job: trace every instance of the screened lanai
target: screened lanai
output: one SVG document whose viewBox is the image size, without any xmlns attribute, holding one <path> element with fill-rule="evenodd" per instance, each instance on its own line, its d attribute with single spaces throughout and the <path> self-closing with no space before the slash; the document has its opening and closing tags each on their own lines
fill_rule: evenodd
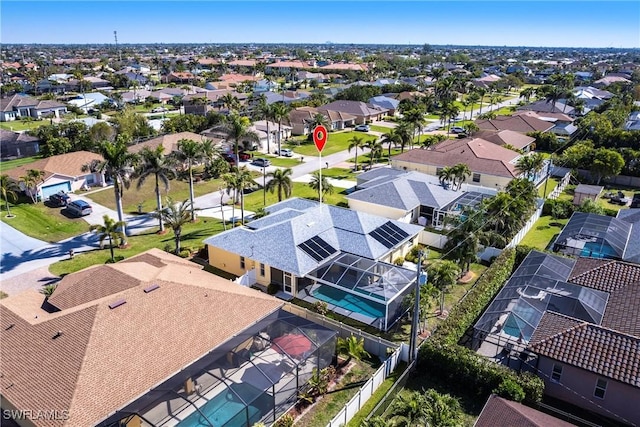
<svg viewBox="0 0 640 427">
<path fill-rule="evenodd" d="M 394 265 L 361 257 L 346 253 L 342 253 L 338 257 L 310 272 L 307 276 L 308 282 L 298 290 L 298 296 L 309 302 L 323 301 L 328 303 L 330 309 L 367 324 L 373 325 L 382 330 L 387 330 L 403 313 L 402 300 L 412 289 L 416 274 L 414 271 Z"/>
<path fill-rule="evenodd" d="M 608 293 L 566 282 L 572 270 L 575 260 L 532 251 L 514 273 L 483 314 L 474 327 L 476 338 L 494 334 L 506 339 L 526 343 L 530 340 L 545 311 L 551 311 L 597 324 L 601 323 L 608 298 Z"/>
<path fill-rule="evenodd" d="M 554 243 L 553 251 L 559 251 L 568 255 L 596 258 L 623 259 L 625 250 L 631 231 L 631 224 L 613 217 L 603 215 L 575 212 Z"/>
<path fill-rule="evenodd" d="M 296 402 L 298 390 L 311 378 L 313 369 L 320 370 L 330 365 L 335 353 L 336 332 L 282 310 L 276 318 L 266 319 L 254 328 L 213 350 L 201 359 L 124 409 L 120 414 L 130 414 L 121 425 L 166 426 L 193 427 L 197 426 L 232 427 L 242 427 L 251 426 L 257 422 L 272 423 Z"/>
</svg>

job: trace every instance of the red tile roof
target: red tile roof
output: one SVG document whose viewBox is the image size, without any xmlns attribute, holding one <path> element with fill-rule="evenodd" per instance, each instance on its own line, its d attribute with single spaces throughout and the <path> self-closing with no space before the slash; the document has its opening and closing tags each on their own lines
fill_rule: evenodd
<svg viewBox="0 0 640 427">
<path fill-rule="evenodd" d="M 524 115 L 502 116 L 498 116 L 494 119 L 479 119 L 475 120 L 476 125 L 482 130 L 509 130 L 522 133 L 525 133 L 537 131 L 544 132 L 553 128 L 554 124 L 531 116 L 523 114 Z"/>
<path fill-rule="evenodd" d="M 495 395 L 491 395 L 487 401 L 480 415 L 473 427 L 567 427 L 574 425 L 542 412 L 519 403 L 507 400 Z"/>
<path fill-rule="evenodd" d="M 584 322 L 576 325 L 574 320 L 558 314 L 546 312 L 543 316 L 529 344 L 529 349 L 536 354 L 540 355 L 640 388 L 640 338 L 631 336 L 596 325 Z M 563 331 L 548 336 L 549 331 L 562 330 L 570 323 L 575 325 Z"/>
<path fill-rule="evenodd" d="M 5 172 L 8 176 L 18 181 L 21 176 L 25 176 L 30 169 L 40 170 L 45 172 L 45 179 L 55 174 L 57 174 L 72 178 L 85 175 L 89 172 L 82 172 L 82 166 L 88 164 L 95 160 L 103 160 L 100 155 L 86 151 L 76 151 L 41 159 L 31 163 L 13 168 Z"/>
</svg>

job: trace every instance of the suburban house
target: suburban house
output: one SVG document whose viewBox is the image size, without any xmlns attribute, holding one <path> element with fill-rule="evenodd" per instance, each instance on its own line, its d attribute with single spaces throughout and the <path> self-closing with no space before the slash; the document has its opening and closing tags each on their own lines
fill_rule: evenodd
<svg viewBox="0 0 640 427">
<path fill-rule="evenodd" d="M 397 115 L 399 113 L 398 109 L 400 102 L 399 100 L 386 96 L 377 96 L 369 99 L 368 103 L 380 109 L 384 109 L 388 110 L 388 115 L 393 116 Z"/>
<path fill-rule="evenodd" d="M 9 131 L 4 129 L 0 129 L 0 158 L 9 160 L 12 159 L 34 156 L 38 154 L 40 149 L 39 144 L 40 140 L 24 132 L 20 133 Z"/>
<path fill-rule="evenodd" d="M 565 113 L 559 112 L 540 112 L 525 110 L 514 112 L 514 116 L 527 116 L 549 122 L 554 126 L 548 131 L 562 137 L 572 136 L 578 129 L 573 123 L 574 119 Z"/>
<path fill-rule="evenodd" d="M 292 198 L 267 207 L 268 215 L 206 239 L 210 265 L 223 271 L 239 276 L 240 283 L 265 287 L 273 284 L 280 289 L 278 296 L 287 299 L 296 297 L 311 303 L 325 301 L 331 310 L 383 330 L 388 330 L 404 312 L 402 300 L 410 291 L 416 272 L 391 264 L 396 258 L 404 256 L 414 245 L 422 227 L 370 214 L 298 198 Z"/>
<path fill-rule="evenodd" d="M 166 82 L 181 83 L 190 83 L 194 81 L 194 80 L 199 78 L 191 72 L 182 72 L 172 72 L 168 74 L 165 78 Z"/>
<path fill-rule="evenodd" d="M 315 64 L 312 60 L 311 62 L 307 61 L 294 60 L 292 61 L 281 61 L 273 63 L 267 64 L 265 67 L 265 74 L 277 74 L 282 75 L 290 73 L 296 70 L 315 68 Z"/>
<path fill-rule="evenodd" d="M 492 394 L 485 404 L 473 427 L 498 427 L 503 426 L 550 427 L 571 427 L 575 425 L 559 419 L 553 416 L 517 402 L 505 399 L 494 394 Z"/>
<path fill-rule="evenodd" d="M 110 82 L 101 78 L 93 76 L 83 76 L 82 81 L 89 84 L 92 89 L 100 89 L 105 88 L 111 86 Z M 73 78 L 68 80 L 65 84 L 65 89 L 71 91 L 75 91 L 79 90 L 80 86 L 80 80 Z"/>
<path fill-rule="evenodd" d="M 5 172 L 13 181 L 20 182 L 22 177 L 27 175 L 27 171 L 31 169 L 44 171 L 43 182 L 39 183 L 36 190 L 38 195 L 41 200 L 47 200 L 50 195 L 57 193 L 61 191 L 68 192 L 73 192 L 91 186 L 102 186 L 106 185 L 105 177 L 99 173 L 82 170 L 83 166 L 89 164 L 95 160 L 103 160 L 100 155 L 86 151 L 76 151 L 41 159 L 31 163 L 11 169 Z M 26 190 L 23 183 L 20 183 L 22 190 Z"/>
<path fill-rule="evenodd" d="M 333 110 L 322 110 L 312 107 L 299 107 L 291 111 L 289 115 L 289 121 L 291 125 L 293 135 L 306 135 L 312 132 L 311 128 L 316 114 L 322 114 L 327 118 L 328 124 L 328 130 L 342 130 L 348 127 L 355 125 L 357 117 L 351 114 Z"/>
<path fill-rule="evenodd" d="M 627 85 L 633 82 L 624 77 L 610 75 L 608 74 L 602 78 L 593 82 L 592 85 L 597 88 L 603 88 L 615 83 Z"/>
<path fill-rule="evenodd" d="M 420 148 L 409 150 L 392 157 L 391 166 L 396 169 L 417 171 L 433 176 L 437 176 L 439 170 L 445 167 L 450 167 L 460 163 L 466 164 L 471 170 L 471 183 L 499 190 L 505 188 L 511 180 L 520 176 L 516 168 L 516 163 L 521 154 L 517 152 L 480 138 L 462 138 L 464 139 L 446 140 L 427 149 Z"/>
<path fill-rule="evenodd" d="M 318 111 L 337 111 L 341 113 L 345 113 L 350 114 L 356 117 L 356 124 L 362 124 L 370 122 L 382 120 L 388 113 L 387 109 L 378 107 L 358 101 L 338 100 L 317 108 Z"/>
<path fill-rule="evenodd" d="M 282 144 L 292 136 L 292 127 L 285 124 L 279 124 L 274 122 L 263 120 L 256 120 L 250 127 L 251 130 L 257 133 L 260 139 L 259 145 L 261 150 L 266 150 L 268 146 L 272 150 L 277 149 L 277 144 L 279 138 Z"/>
<path fill-rule="evenodd" d="M 12 121 L 20 118 L 31 117 L 29 118 L 41 119 L 47 117 L 52 117 L 59 118 L 68 111 L 66 106 L 58 102 L 50 100 L 39 100 L 30 96 L 16 94 L 10 97 L 0 99 L 0 122 Z"/>
<path fill-rule="evenodd" d="M 484 130 L 482 131 L 474 132 L 472 137 L 480 138 L 493 143 L 497 145 L 513 149 L 519 150 L 525 153 L 532 151 L 532 147 L 535 148 L 535 138 L 526 135 L 515 131 L 507 130 L 494 131 Z"/>
<path fill-rule="evenodd" d="M 474 327 L 474 343 L 482 354 L 494 356 L 489 351 L 520 361 L 521 368 L 538 374 L 545 381 L 545 394 L 626 424 L 640 424 L 640 411 L 628 402 L 640 401 L 640 316 L 635 308 L 640 302 L 640 265 L 615 260 L 584 258 L 574 259 L 532 251 L 527 256 L 483 314 Z"/>
<path fill-rule="evenodd" d="M 200 266 L 155 248 L 115 264 L 94 266 L 65 276 L 49 298 L 32 289 L 0 301 L 0 324 L 3 330 L 2 385 L 1 393 L 3 415 L 17 410 L 45 410 L 53 416 L 14 419 L 20 426 L 86 426 L 115 427 L 221 425 L 249 426 L 259 422 L 271 424 L 296 402 L 298 385 L 307 382 L 313 370 L 328 367 L 335 352 L 336 332 L 285 311 L 281 301 L 267 294 L 231 283 L 227 280 L 202 270 Z"/>
<path fill-rule="evenodd" d="M 472 79 L 471 82 L 473 85 L 479 88 L 489 89 L 491 87 L 496 83 L 501 80 L 501 77 L 494 74 L 487 74 L 481 77 Z"/>
<path fill-rule="evenodd" d="M 104 101 L 112 102 L 110 98 L 106 96 L 99 92 L 88 93 L 79 95 L 75 98 L 68 101 L 68 104 L 75 106 L 84 111 L 86 115 L 89 110 L 98 108 Z"/>
<path fill-rule="evenodd" d="M 164 149 L 163 153 L 166 155 L 170 154 L 178 150 L 178 144 L 180 140 L 185 139 L 201 142 L 207 139 L 212 139 L 192 132 L 178 132 L 180 133 L 168 134 L 152 138 L 148 140 L 136 143 L 136 144 L 129 146 L 129 152 L 136 153 L 140 152 L 142 149 L 147 148 L 154 150 L 161 145 Z"/>
<path fill-rule="evenodd" d="M 408 223 L 418 224 L 424 227 L 443 228 L 445 217 L 453 215 L 458 215 L 465 206 L 475 207 L 485 198 L 494 196 L 497 190 L 464 184 L 459 191 L 443 185 L 437 177 L 413 171 L 410 172 L 387 168 L 377 168 L 358 175 L 357 191 L 350 193 L 347 197 L 349 208 L 360 212 L 364 212 Z"/>
<path fill-rule="evenodd" d="M 481 131 L 500 131 L 507 130 L 525 134 L 531 132 L 545 132 L 550 130 L 554 127 L 553 123 L 528 115 L 522 114 L 523 115 L 499 116 L 493 119 L 476 119 L 475 123 Z"/>
</svg>

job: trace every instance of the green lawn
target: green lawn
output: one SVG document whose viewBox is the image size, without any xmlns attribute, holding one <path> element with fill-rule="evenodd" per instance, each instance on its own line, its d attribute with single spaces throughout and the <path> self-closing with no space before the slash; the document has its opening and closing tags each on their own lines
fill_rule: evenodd
<svg viewBox="0 0 640 427">
<path fill-rule="evenodd" d="M 129 247 L 125 249 L 115 249 L 115 255 L 117 259 L 127 258 L 152 248 L 164 249 L 168 245 L 173 251 L 174 245 L 174 234 L 170 231 L 163 235 L 159 235 L 154 231 L 150 231 L 139 235 L 128 236 L 127 240 Z M 202 241 L 207 238 L 224 230 L 220 220 L 202 217 L 197 222 L 188 224 L 183 227 L 181 244 L 183 248 L 188 247 L 192 249 L 197 249 L 203 246 Z M 60 261 L 51 265 L 48 270 L 53 274 L 60 275 L 75 272 L 93 265 L 102 264 L 106 263 L 110 258 L 110 252 L 108 248 L 100 250 L 96 250 L 75 255 L 73 259 Z"/>
<path fill-rule="evenodd" d="M 366 133 L 351 131 L 343 132 L 329 133 L 327 142 L 322 152 L 324 156 L 347 150 L 349 145 L 349 139 L 355 136 L 359 136 L 363 138 L 363 141 L 375 140 L 376 136 L 366 134 Z M 286 146 L 295 152 L 303 156 L 318 156 L 318 152 L 313 142 L 307 141 L 306 138 L 303 140 L 297 139 L 301 142 L 299 146 L 294 143 L 290 143 Z"/>
<path fill-rule="evenodd" d="M 371 158 L 369 153 L 361 154 L 359 149 L 358 160 L 358 165 L 360 170 L 365 165 L 369 165 Z M 387 164 L 389 161 L 389 152 L 387 148 L 385 148 L 382 154 L 379 158 L 375 159 L 375 163 L 382 163 Z M 397 148 L 392 148 L 391 153 L 392 157 L 401 153 L 401 149 Z M 355 163 L 355 156 L 347 161 Z"/>
<path fill-rule="evenodd" d="M 540 250 L 545 250 L 561 231 L 564 226 L 568 221 L 568 219 L 555 219 L 551 216 L 542 216 L 534 225 L 530 231 L 526 235 L 520 244 L 522 245 L 534 247 Z"/>
<path fill-rule="evenodd" d="M 39 160 L 39 157 L 28 157 L 19 159 L 4 161 L 0 161 L 0 173 L 5 173 L 7 171 L 16 167 L 35 162 L 35 161 Z"/>
<path fill-rule="evenodd" d="M 27 121 L 19 120 L 15 120 L 17 121 L 5 122 L 0 123 L 0 128 L 11 131 L 24 131 L 34 129 L 39 127 L 43 125 L 50 124 L 50 120 L 25 120 Z"/>
<path fill-rule="evenodd" d="M 131 187 L 123 192 L 123 204 L 124 212 L 134 214 L 138 212 L 138 204 L 142 202 L 142 212 L 151 212 L 156 209 L 155 180 L 151 176 L 139 190 L 136 189 L 136 182 L 132 182 Z M 164 197 L 168 195 L 175 201 L 181 201 L 189 198 L 189 187 L 187 181 L 177 180 L 171 180 L 170 185 L 169 192 L 165 194 L 163 186 L 161 189 L 164 204 Z M 113 188 L 106 188 L 106 189 L 87 195 L 87 197 L 99 204 L 115 210 L 115 200 Z M 224 186 L 222 180 L 218 179 L 217 180 L 201 181 L 194 184 L 195 197 L 219 190 L 220 186 Z"/>
<path fill-rule="evenodd" d="M 555 178 L 549 177 L 547 182 L 546 185 L 546 194 L 544 194 L 545 192 L 545 183 L 541 184 L 539 188 L 538 189 L 538 196 L 542 198 L 544 198 L 550 194 L 558 184 L 559 181 Z"/>
<path fill-rule="evenodd" d="M 20 200 L 18 204 L 10 206 L 11 212 L 16 217 L 10 218 L 6 218 L 4 209 L 2 209 L 1 220 L 27 235 L 48 242 L 57 242 L 80 234 L 89 231 L 89 226 L 82 218 L 70 218 L 64 215 L 62 208 L 54 208 L 45 206 L 43 203 L 34 204 L 27 202 L 26 198 Z"/>
<path fill-rule="evenodd" d="M 316 191 L 312 189 L 305 183 L 293 182 L 292 197 L 298 197 L 317 200 L 318 196 Z M 246 210 L 254 211 L 263 206 L 263 190 L 261 189 L 244 196 Z M 323 203 L 334 205 L 347 206 L 347 203 L 343 188 L 335 188 L 334 194 L 325 195 L 323 198 Z M 277 196 L 277 192 L 271 193 L 266 191 L 266 205 L 268 206 L 278 202 Z"/>
<path fill-rule="evenodd" d="M 380 132 L 384 134 L 388 133 L 392 128 L 381 126 L 374 125 L 370 125 L 370 129 L 373 131 Z"/>
<path fill-rule="evenodd" d="M 616 203 L 611 203 L 610 200 L 604 197 L 605 193 L 610 192 L 617 193 L 618 191 L 622 191 L 626 197 L 633 198 L 633 195 L 639 190 L 620 186 L 607 185 L 605 189 L 597 200 L 598 204 L 606 209 L 619 210 L 628 208 L 628 206 L 624 206 Z M 574 192 L 576 185 L 568 185 L 563 193 L 559 197 L 559 199 L 566 200 L 573 200 Z"/>
<path fill-rule="evenodd" d="M 288 168 L 296 166 L 300 164 L 300 160 L 296 158 L 282 157 L 275 156 L 271 155 L 259 155 L 262 157 L 268 158 L 273 166 Z"/>
<path fill-rule="evenodd" d="M 324 177 L 336 179 L 345 179 L 352 180 L 356 179 L 356 175 L 351 168 L 331 168 L 327 169 L 322 169 L 322 176 Z"/>
</svg>

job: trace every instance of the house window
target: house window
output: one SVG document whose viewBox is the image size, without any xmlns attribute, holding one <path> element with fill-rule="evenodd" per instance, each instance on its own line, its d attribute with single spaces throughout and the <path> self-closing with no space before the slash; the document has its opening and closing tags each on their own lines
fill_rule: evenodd
<svg viewBox="0 0 640 427">
<path fill-rule="evenodd" d="M 551 381 L 554 382 L 559 383 L 562 375 L 562 369 L 563 369 L 562 365 L 554 364 L 551 376 Z"/>
<path fill-rule="evenodd" d="M 241 256 L 240 259 L 240 268 L 244 270 L 245 268 L 245 257 Z"/>
<path fill-rule="evenodd" d="M 477 173 L 473 173 L 473 177 L 472 178 L 473 182 L 480 182 L 481 174 Z"/>
<path fill-rule="evenodd" d="M 604 399 L 607 386 L 607 381 L 602 379 L 598 379 L 596 383 L 595 389 L 594 392 L 594 396 L 601 399 Z"/>
<path fill-rule="evenodd" d="M 443 168 L 441 167 L 437 167 L 436 170 L 436 175 L 438 175 L 442 172 Z"/>
<path fill-rule="evenodd" d="M 260 276 L 263 277 L 265 276 L 265 265 L 264 263 L 260 263 Z"/>
<path fill-rule="evenodd" d="M 291 294 L 292 292 L 292 283 L 293 281 L 292 274 L 287 272 L 284 272 L 283 277 L 283 288 L 284 292 Z"/>
</svg>

